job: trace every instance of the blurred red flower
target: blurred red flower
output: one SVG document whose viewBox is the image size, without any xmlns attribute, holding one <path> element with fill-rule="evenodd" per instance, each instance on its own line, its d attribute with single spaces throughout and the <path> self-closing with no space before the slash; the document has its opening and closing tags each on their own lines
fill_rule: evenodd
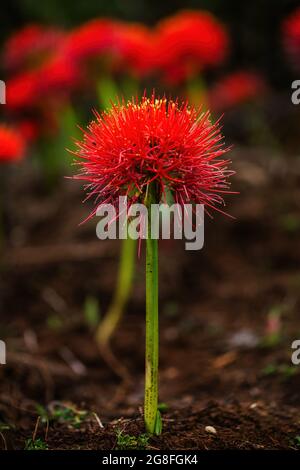
<svg viewBox="0 0 300 470">
<path fill-rule="evenodd" d="M 224 148 L 223 137 L 217 124 L 212 124 L 208 113 L 199 113 L 196 109 L 164 99 L 157 99 L 153 95 L 150 99 L 145 97 L 139 102 L 135 100 L 114 106 L 111 111 L 96 116 L 96 120 L 91 123 L 84 135 L 83 141 L 77 142 L 78 150 L 75 154 L 81 159 L 79 163 L 83 172 L 74 178 L 87 181 L 88 198 L 95 197 L 97 204 L 112 203 L 118 209 L 118 196 L 128 196 L 129 205 L 138 200 L 143 201 L 149 184 L 155 180 L 161 197 L 165 194 L 166 187 L 171 191 L 177 203 L 191 202 L 205 204 L 206 210 L 210 208 L 223 212 L 216 206 L 225 204 L 221 195 L 229 192 L 229 183 L 226 179 L 234 173 L 228 169 L 229 160 L 218 158 L 229 150 Z M 91 215 L 95 214 L 96 208 Z"/>
<path fill-rule="evenodd" d="M 229 40 L 226 30 L 218 20 L 211 14 L 207 12 L 197 11 L 182 11 L 169 18 L 164 19 L 158 24 L 157 29 L 156 47 L 159 66 L 168 82 L 177 83 L 194 75 L 206 68 L 211 66 L 215 66 L 223 62 L 228 52 Z"/>
<path fill-rule="evenodd" d="M 284 21 L 282 25 L 283 45 L 291 62 L 296 68 L 300 69 L 300 8 L 298 8 L 286 19 Z"/>
<path fill-rule="evenodd" d="M 65 96 L 69 96 L 70 92 L 74 90 L 81 83 L 82 77 L 80 70 L 75 63 L 62 56 L 54 56 L 37 69 L 29 72 L 21 73 L 13 78 L 9 79 L 6 84 L 6 99 L 8 107 L 16 110 L 25 109 L 30 109 L 42 106 L 46 102 L 53 100 L 57 102 Z"/>
<path fill-rule="evenodd" d="M 21 73 L 11 79 L 7 80 L 6 85 L 6 97 L 7 107 L 15 109 L 30 108 L 34 106 L 39 98 L 38 89 L 39 75 L 34 71 L 27 72 Z"/>
<path fill-rule="evenodd" d="M 66 56 L 62 55 L 57 55 L 45 63 L 38 71 L 38 82 L 37 91 L 42 94 L 45 99 L 54 97 L 55 93 L 62 93 L 69 95 L 71 91 L 78 87 L 82 79 L 82 74 L 80 68 L 75 61 L 71 60 Z"/>
<path fill-rule="evenodd" d="M 18 31 L 8 39 L 4 47 L 3 58 L 4 66 L 9 69 L 26 68 L 39 65 L 41 61 L 47 58 L 60 44 L 64 36 L 63 32 L 55 28 L 35 24 L 31 24 Z"/>
<path fill-rule="evenodd" d="M 71 60 L 86 60 L 92 58 L 98 57 L 105 53 L 110 53 L 113 49 L 115 47 L 117 35 L 117 30 L 118 24 L 114 21 L 107 19 L 94 19 L 82 25 L 75 29 L 67 36 L 62 48 L 63 54 Z"/>
<path fill-rule="evenodd" d="M 267 89 L 267 87 L 262 77 L 255 73 L 247 71 L 237 71 L 225 77 L 215 85 L 212 88 L 209 92 L 208 97 L 209 106 L 215 111 L 222 111 L 226 109 L 234 107 L 240 104 L 258 97 L 265 93 Z"/>
<path fill-rule="evenodd" d="M 157 52 L 154 46 L 154 35 L 152 31 L 144 25 L 138 24 L 124 24 L 119 26 L 117 33 L 117 65 L 126 71 L 127 70 L 137 76 L 144 76 L 152 72 L 156 64 L 156 58 Z"/>
<path fill-rule="evenodd" d="M 0 162 L 3 163 L 13 162 L 21 160 L 24 156 L 26 149 L 26 144 L 24 139 L 21 133 L 17 129 L 9 127 L 3 124 L 0 124 Z"/>
</svg>

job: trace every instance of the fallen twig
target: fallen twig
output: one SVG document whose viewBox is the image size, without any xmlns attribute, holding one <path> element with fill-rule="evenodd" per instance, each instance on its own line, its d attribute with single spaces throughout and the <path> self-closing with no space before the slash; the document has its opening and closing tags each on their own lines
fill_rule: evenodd
<svg viewBox="0 0 300 470">
<path fill-rule="evenodd" d="M 96 414 L 98 413 L 93 412 L 93 414 L 100 428 L 100 429 L 104 429 L 104 427 L 98 415 Z"/>
</svg>

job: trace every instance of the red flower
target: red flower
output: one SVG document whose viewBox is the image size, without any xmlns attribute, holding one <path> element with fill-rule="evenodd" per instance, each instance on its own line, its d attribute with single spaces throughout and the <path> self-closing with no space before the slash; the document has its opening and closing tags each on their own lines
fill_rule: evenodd
<svg viewBox="0 0 300 470">
<path fill-rule="evenodd" d="M 159 61 L 160 67 L 168 81 L 175 83 L 194 75 L 205 68 L 220 64 L 225 58 L 227 53 L 229 40 L 226 30 L 212 14 L 206 12 L 194 11 L 182 11 L 162 21 L 157 28 L 157 42 L 156 46 L 159 56 Z"/>
<path fill-rule="evenodd" d="M 210 90 L 208 100 L 212 109 L 218 111 L 234 107 L 240 104 L 256 98 L 265 93 L 267 89 L 265 82 L 260 76 L 254 73 L 245 71 L 237 71 L 225 77 Z"/>
<path fill-rule="evenodd" d="M 12 69 L 35 65 L 40 63 L 40 60 L 46 58 L 60 43 L 65 33 L 51 27 L 46 27 L 39 25 L 31 24 L 33 25 L 28 25 L 10 37 L 4 47 L 3 59 L 5 67 Z"/>
<path fill-rule="evenodd" d="M 95 197 L 97 204 L 105 202 L 117 205 L 119 196 L 128 196 L 129 205 L 138 200 L 143 201 L 149 183 L 156 181 L 162 198 L 167 187 L 173 193 L 175 201 L 180 204 L 187 202 L 205 204 L 206 208 L 221 210 L 216 206 L 225 204 L 221 195 L 228 192 L 229 186 L 227 178 L 234 173 L 227 168 L 230 161 L 219 158 L 229 150 L 223 147 L 223 139 L 218 124 L 211 124 L 209 113 L 201 113 L 185 104 L 179 105 L 175 102 L 153 97 L 149 99 L 145 97 L 139 103 L 134 100 L 114 106 L 111 111 L 100 115 L 96 112 L 96 120 L 91 123 L 84 135 L 83 141 L 77 143 L 78 147 L 76 154 L 80 159 L 81 173 L 74 178 L 87 181 L 88 198 Z"/>
<path fill-rule="evenodd" d="M 22 73 L 11 79 L 7 81 L 6 86 L 6 101 L 8 107 L 17 109 L 22 108 L 29 108 L 34 106 L 39 96 L 38 90 L 39 78 L 35 70 L 30 72 Z"/>
<path fill-rule="evenodd" d="M 282 26 L 283 40 L 283 44 L 286 51 L 291 61 L 295 67 L 300 68 L 300 8 L 298 8 L 284 21 Z"/>
<path fill-rule="evenodd" d="M 13 162 L 18 161 L 24 157 L 26 145 L 21 133 L 17 130 L 9 127 L 5 125 L 1 124 L 0 127 L 0 162 L 2 163 Z"/>
<path fill-rule="evenodd" d="M 36 70 L 20 74 L 13 78 L 7 81 L 6 99 L 8 107 L 15 109 L 30 109 L 41 105 L 46 101 L 52 100 L 57 101 L 61 100 L 62 94 L 68 96 L 81 82 L 82 77 L 80 70 L 75 63 L 62 56 L 55 56 L 46 62 Z"/>
<path fill-rule="evenodd" d="M 144 76 L 152 72 L 156 64 L 156 58 L 157 52 L 154 47 L 154 35 L 148 27 L 138 24 L 126 24 L 124 25 L 120 25 L 118 29 L 117 51 L 119 58 L 119 66 L 129 71 L 138 76 Z"/>
<path fill-rule="evenodd" d="M 67 56 L 57 55 L 42 66 L 38 72 L 39 76 L 38 83 L 38 90 L 41 95 L 46 97 L 51 96 L 55 98 L 55 94 L 58 92 L 62 92 L 67 95 L 81 83 L 82 75 L 80 69 L 74 61 L 69 59 Z"/>
<path fill-rule="evenodd" d="M 98 57 L 105 53 L 108 53 L 115 47 L 117 27 L 117 23 L 107 19 L 95 19 L 88 22 L 74 30 L 68 35 L 63 46 L 63 52 L 70 60 L 86 60 L 94 57 Z"/>
</svg>

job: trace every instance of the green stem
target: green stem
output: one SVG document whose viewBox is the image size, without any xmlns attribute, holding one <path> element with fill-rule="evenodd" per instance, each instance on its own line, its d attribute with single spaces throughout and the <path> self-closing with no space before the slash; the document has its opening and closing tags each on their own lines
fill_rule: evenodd
<svg viewBox="0 0 300 470">
<path fill-rule="evenodd" d="M 196 77 L 188 80 L 186 84 L 187 96 L 189 103 L 197 107 L 202 106 L 203 106 L 205 111 L 207 108 L 207 88 L 205 83 L 202 77 L 198 76 Z"/>
<path fill-rule="evenodd" d="M 115 331 L 123 315 L 124 310 L 129 298 L 131 291 L 134 274 L 136 247 L 137 241 L 132 239 L 129 236 L 122 241 L 121 254 L 119 268 L 117 285 L 112 302 L 103 320 L 99 326 L 96 333 L 96 340 L 101 347 L 106 346 L 110 341 L 111 337 Z"/>
<path fill-rule="evenodd" d="M 74 157 L 65 149 L 69 147 L 71 134 L 73 138 L 79 138 L 80 134 L 76 124 L 81 121 L 77 114 L 70 103 L 64 106 L 56 116 L 58 121 L 59 128 L 55 136 L 53 136 L 49 146 L 49 139 L 43 137 L 39 142 L 38 151 L 36 157 L 37 162 L 41 169 L 45 180 L 45 185 L 49 192 L 54 191 L 57 187 L 57 183 L 62 180 L 62 175 L 66 174 L 66 169 L 69 168 L 73 161 Z"/>
<path fill-rule="evenodd" d="M 147 197 L 146 204 L 148 211 L 148 223 L 146 245 L 146 339 L 145 362 L 145 391 L 144 414 L 145 425 L 147 432 L 159 434 L 161 429 L 160 415 L 158 409 L 158 367 L 159 345 L 158 305 L 158 241 L 151 238 L 151 225 L 152 221 L 151 212 L 151 204 L 157 202 L 153 185 L 149 190 Z"/>
<path fill-rule="evenodd" d="M 108 76 L 103 75 L 99 80 L 97 84 L 97 93 L 99 102 L 102 109 L 106 109 L 111 107 L 111 103 L 115 101 L 118 95 L 118 89 L 117 85 L 113 79 L 110 76 L 106 75 Z"/>
</svg>

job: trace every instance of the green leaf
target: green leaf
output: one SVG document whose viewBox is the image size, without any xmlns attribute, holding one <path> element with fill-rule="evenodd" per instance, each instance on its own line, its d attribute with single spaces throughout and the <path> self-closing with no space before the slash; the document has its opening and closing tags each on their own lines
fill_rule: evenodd
<svg viewBox="0 0 300 470">
<path fill-rule="evenodd" d="M 24 450 L 48 450 L 48 446 L 46 442 L 39 438 L 35 440 L 34 440 L 30 438 L 26 440 Z"/>
<path fill-rule="evenodd" d="M 160 435 L 162 432 L 162 421 L 161 414 L 159 410 L 157 410 L 155 425 L 154 433 L 157 435 Z"/>
<path fill-rule="evenodd" d="M 169 407 L 166 403 L 163 402 L 158 404 L 158 408 L 159 412 L 161 412 L 162 413 L 167 411 Z"/>
</svg>

